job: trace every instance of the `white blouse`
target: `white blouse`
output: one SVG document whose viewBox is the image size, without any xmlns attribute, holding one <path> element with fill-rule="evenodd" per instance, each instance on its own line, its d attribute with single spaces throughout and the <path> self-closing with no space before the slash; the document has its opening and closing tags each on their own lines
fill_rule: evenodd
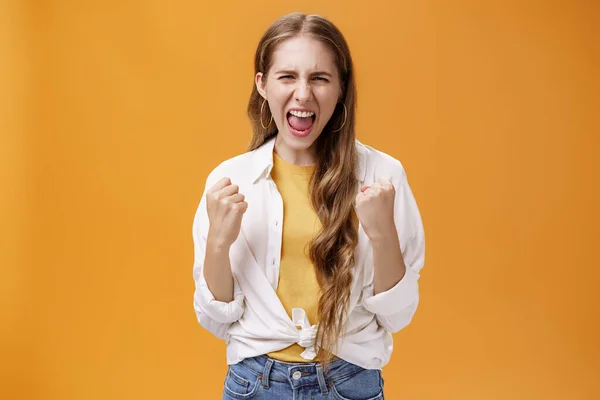
<svg viewBox="0 0 600 400">
<path fill-rule="evenodd" d="M 243 359 L 283 349 L 295 343 L 307 349 L 301 354 L 308 362 L 314 358 L 318 350 L 315 338 L 317 325 L 311 325 L 302 307 L 293 309 L 291 320 L 276 294 L 278 282 L 282 232 L 283 208 L 282 199 L 270 174 L 273 164 L 274 137 L 259 148 L 224 161 L 209 174 L 193 225 L 194 256 L 193 277 L 195 282 L 194 307 L 200 325 L 227 343 L 227 364 L 235 364 Z M 424 232 L 421 217 L 402 165 L 398 160 L 356 140 L 359 161 L 357 171 L 357 194 L 361 186 L 371 184 L 381 177 L 387 178 L 395 187 L 394 219 L 406 268 L 405 276 L 390 290 L 373 295 L 374 266 L 371 244 L 360 223 L 356 249 L 347 328 L 344 340 L 339 339 L 338 357 L 367 369 L 380 369 L 388 363 L 393 349 L 392 333 L 399 331 L 410 323 L 419 302 L 418 278 L 424 263 Z M 229 251 L 234 284 L 234 300 L 228 303 L 215 300 L 203 276 L 203 266 L 209 222 L 206 207 L 206 191 L 223 177 L 229 177 L 246 199 L 249 207 L 243 217 L 241 231 Z"/>
</svg>

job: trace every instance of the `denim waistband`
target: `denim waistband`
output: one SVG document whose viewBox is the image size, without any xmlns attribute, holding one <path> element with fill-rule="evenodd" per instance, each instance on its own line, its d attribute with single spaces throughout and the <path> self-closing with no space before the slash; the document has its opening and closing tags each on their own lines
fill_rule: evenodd
<svg viewBox="0 0 600 400">
<path fill-rule="evenodd" d="M 319 385 L 323 393 L 327 393 L 327 386 L 330 386 L 334 381 L 351 376 L 365 369 L 336 357 L 335 359 L 330 362 L 326 375 L 320 362 L 284 362 L 262 355 L 253 357 L 244 359 L 240 363 L 254 372 L 261 377 L 262 384 L 267 388 L 269 385 L 269 381 L 289 382 L 293 388 L 308 385 Z"/>
</svg>

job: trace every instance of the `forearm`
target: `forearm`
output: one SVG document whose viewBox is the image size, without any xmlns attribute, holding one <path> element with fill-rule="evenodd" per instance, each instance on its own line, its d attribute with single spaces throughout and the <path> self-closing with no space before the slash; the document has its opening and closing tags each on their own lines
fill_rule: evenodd
<svg viewBox="0 0 600 400">
<path fill-rule="evenodd" d="M 387 233 L 371 240 L 373 251 L 374 272 L 373 293 L 374 295 L 388 290 L 395 286 L 404 276 L 406 271 L 406 267 L 404 262 L 398 237 L 395 227 Z"/>
<path fill-rule="evenodd" d="M 231 271 L 231 267 L 229 255 L 229 246 L 225 246 L 215 242 L 209 233 L 207 240 L 203 271 L 204 277 L 209 288 L 216 300 L 224 302 L 231 302 L 234 298 L 233 294 L 234 283 Z"/>
</svg>

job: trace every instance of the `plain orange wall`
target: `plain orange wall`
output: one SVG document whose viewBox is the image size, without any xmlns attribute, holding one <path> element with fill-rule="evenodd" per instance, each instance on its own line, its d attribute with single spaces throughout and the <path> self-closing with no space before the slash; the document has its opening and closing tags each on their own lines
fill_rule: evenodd
<svg viewBox="0 0 600 400">
<path fill-rule="evenodd" d="M 599 221 L 598 168 L 593 158 L 598 152 L 598 6 L 592 1 L 375 1 L 233 2 L 61 1 L 38 2 L 5 1 L 0 12 L 1 200 L 2 297 L 0 395 L 2 399 L 219 399 L 226 370 L 225 345 L 200 327 L 193 312 L 192 247 L 191 224 L 208 172 L 221 161 L 244 151 L 251 135 L 244 108 L 252 85 L 252 56 L 261 34 L 276 17 L 295 10 L 318 13 L 332 19 L 346 35 L 356 63 L 359 94 L 358 139 L 403 160 L 426 227 L 427 253 L 421 283 L 421 306 L 411 326 L 395 335 L 395 351 L 384 371 L 386 399 L 600 399 Z"/>
</svg>

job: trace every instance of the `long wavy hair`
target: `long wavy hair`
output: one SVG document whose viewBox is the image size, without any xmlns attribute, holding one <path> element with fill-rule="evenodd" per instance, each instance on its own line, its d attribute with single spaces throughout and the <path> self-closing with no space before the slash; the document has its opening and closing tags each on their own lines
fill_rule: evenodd
<svg viewBox="0 0 600 400">
<path fill-rule="evenodd" d="M 259 42 L 255 55 L 254 73 L 263 72 L 263 79 L 267 79 L 274 51 L 283 41 L 299 35 L 307 35 L 325 44 L 334 55 L 341 84 L 340 99 L 333 114 L 315 143 L 316 152 L 315 169 L 309 184 L 311 203 L 323 227 L 310 242 L 308 253 L 313 264 L 320 289 L 318 304 L 319 320 L 316 341 L 321 349 L 317 357 L 326 370 L 339 348 L 338 339 L 344 340 L 352 278 L 351 268 L 354 264 L 354 250 L 358 241 L 358 222 L 353 207 L 358 185 L 355 173 L 358 161 L 355 145 L 355 123 L 356 91 L 353 65 L 348 45 L 342 34 L 334 24 L 322 16 L 293 13 L 281 17 L 268 28 Z M 248 148 L 251 152 L 279 133 L 276 124 L 270 124 L 265 128 L 271 117 L 269 107 L 265 107 L 261 116 L 262 97 L 254 84 L 247 109 L 253 130 L 253 136 Z M 347 112 L 344 124 L 344 108 L 341 102 L 345 105 Z"/>
</svg>

